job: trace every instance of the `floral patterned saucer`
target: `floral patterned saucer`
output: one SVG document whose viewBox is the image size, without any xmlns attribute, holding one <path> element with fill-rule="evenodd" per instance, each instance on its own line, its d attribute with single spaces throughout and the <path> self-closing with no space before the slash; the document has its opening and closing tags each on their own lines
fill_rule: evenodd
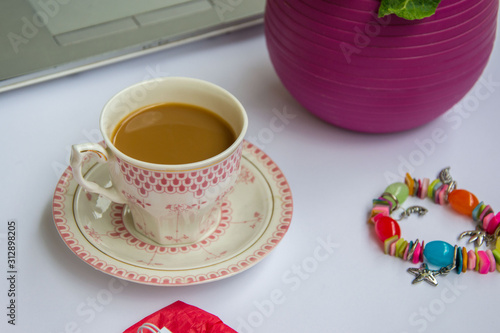
<svg viewBox="0 0 500 333">
<path fill-rule="evenodd" d="M 239 178 L 223 204 L 221 214 L 221 221 L 216 231 L 203 240 L 190 245 L 170 246 L 162 246 L 146 238 L 135 231 L 130 213 L 126 206 L 114 203 L 97 195 L 87 193 L 74 181 L 71 168 L 66 169 L 58 182 L 53 199 L 53 215 L 58 232 L 68 247 L 81 259 L 95 268 L 118 278 L 145 284 L 171 286 L 198 284 L 218 280 L 238 273 L 256 264 L 274 249 L 284 236 L 291 223 L 293 205 L 290 188 L 281 170 L 265 153 L 249 142 L 245 142 Z M 84 165 L 85 178 L 104 186 L 110 182 L 106 167 L 91 160 Z"/>
</svg>

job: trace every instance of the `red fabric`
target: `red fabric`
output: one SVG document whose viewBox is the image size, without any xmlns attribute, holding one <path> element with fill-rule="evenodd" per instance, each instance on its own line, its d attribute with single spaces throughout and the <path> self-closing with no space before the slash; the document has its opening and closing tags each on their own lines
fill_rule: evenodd
<svg viewBox="0 0 500 333">
<path fill-rule="evenodd" d="M 124 333 L 136 333 L 139 327 L 146 323 L 151 323 L 155 325 L 160 329 L 165 327 L 173 333 L 238 333 L 226 325 L 216 316 L 198 308 L 180 301 L 178 301 L 146 317 L 123 332 Z"/>
</svg>

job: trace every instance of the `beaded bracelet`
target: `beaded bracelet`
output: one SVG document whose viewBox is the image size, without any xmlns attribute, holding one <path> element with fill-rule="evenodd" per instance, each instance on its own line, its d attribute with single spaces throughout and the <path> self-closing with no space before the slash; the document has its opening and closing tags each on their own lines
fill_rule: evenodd
<svg viewBox="0 0 500 333">
<path fill-rule="evenodd" d="M 500 272 L 500 213 L 495 215 L 491 207 L 479 201 L 474 194 L 462 189 L 457 189 L 457 183 L 451 178 L 449 167 L 442 170 L 436 179 L 431 182 L 428 178 L 420 179 L 414 179 L 407 172 L 404 183 L 400 182 L 389 185 L 379 198 L 374 199 L 369 221 L 374 224 L 376 234 L 383 243 L 385 253 L 413 263 L 422 263 L 419 268 L 408 268 L 408 272 L 415 276 L 413 284 L 424 281 L 434 286 L 438 285 L 436 277 L 440 275 L 446 275 L 454 270 L 459 274 L 464 273 L 468 270 L 475 270 L 482 274 L 495 271 L 495 267 Z M 399 223 L 390 216 L 395 211 L 399 209 L 408 196 L 413 196 L 423 199 L 427 197 L 441 205 L 449 204 L 456 212 L 473 218 L 477 225 L 475 230 L 461 233 L 459 239 L 469 236 L 469 243 L 475 243 L 475 249 L 467 251 L 465 247 L 453 246 L 443 241 L 432 241 L 426 244 L 423 240 L 407 241 L 402 238 Z M 412 214 L 424 215 L 427 211 L 423 206 L 412 206 L 402 212 L 400 219 L 406 218 Z M 477 250 L 483 243 L 494 248 L 485 250 Z M 435 270 L 430 269 L 427 263 L 441 268 Z"/>
</svg>

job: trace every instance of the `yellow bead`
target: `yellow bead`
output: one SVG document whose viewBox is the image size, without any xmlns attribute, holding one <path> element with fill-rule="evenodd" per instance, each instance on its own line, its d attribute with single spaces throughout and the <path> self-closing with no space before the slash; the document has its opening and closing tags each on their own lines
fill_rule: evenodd
<svg viewBox="0 0 500 333">
<path fill-rule="evenodd" d="M 395 235 L 389 238 L 384 241 L 384 253 L 386 254 L 390 254 L 390 250 L 391 244 L 395 242 L 399 239 L 399 235 Z"/>
<path fill-rule="evenodd" d="M 401 238 L 397 241 L 396 246 L 396 250 L 395 257 L 402 257 L 402 254 L 400 253 L 404 252 L 405 246 L 405 242 L 407 245 L 407 242 L 402 238 Z"/>
<path fill-rule="evenodd" d="M 414 181 L 412 177 L 411 177 L 409 173 L 406 173 L 405 182 L 409 189 L 410 196 L 411 194 L 412 196 L 414 189 Z"/>
<path fill-rule="evenodd" d="M 408 246 L 408 242 L 405 240 L 403 240 L 403 243 L 401 245 L 397 254 L 397 257 L 402 258 L 403 258 L 404 254 L 405 251 L 407 246 Z"/>
<path fill-rule="evenodd" d="M 441 181 L 438 179 L 434 179 L 436 180 L 432 181 L 428 188 L 428 192 L 427 195 L 429 198 L 434 199 L 433 196 L 433 189 L 435 185 L 439 182 Z"/>
<path fill-rule="evenodd" d="M 475 250 L 476 262 L 475 271 L 478 271 L 479 270 L 479 266 L 480 258 L 478 254 L 478 249 L 476 246 Z"/>
</svg>

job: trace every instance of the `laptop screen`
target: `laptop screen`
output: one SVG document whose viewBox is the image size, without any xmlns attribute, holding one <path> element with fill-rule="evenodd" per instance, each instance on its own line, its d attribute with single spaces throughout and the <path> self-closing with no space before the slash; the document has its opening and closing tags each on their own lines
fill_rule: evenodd
<svg viewBox="0 0 500 333">
<path fill-rule="evenodd" d="M 11 0 L 0 2 L 0 21 L 2 38 L 0 40 L 0 92 L 80 71 L 214 35 L 234 30 L 262 22 L 265 4 L 265 0 L 150 0 L 146 1 L 130 0 Z"/>
</svg>

